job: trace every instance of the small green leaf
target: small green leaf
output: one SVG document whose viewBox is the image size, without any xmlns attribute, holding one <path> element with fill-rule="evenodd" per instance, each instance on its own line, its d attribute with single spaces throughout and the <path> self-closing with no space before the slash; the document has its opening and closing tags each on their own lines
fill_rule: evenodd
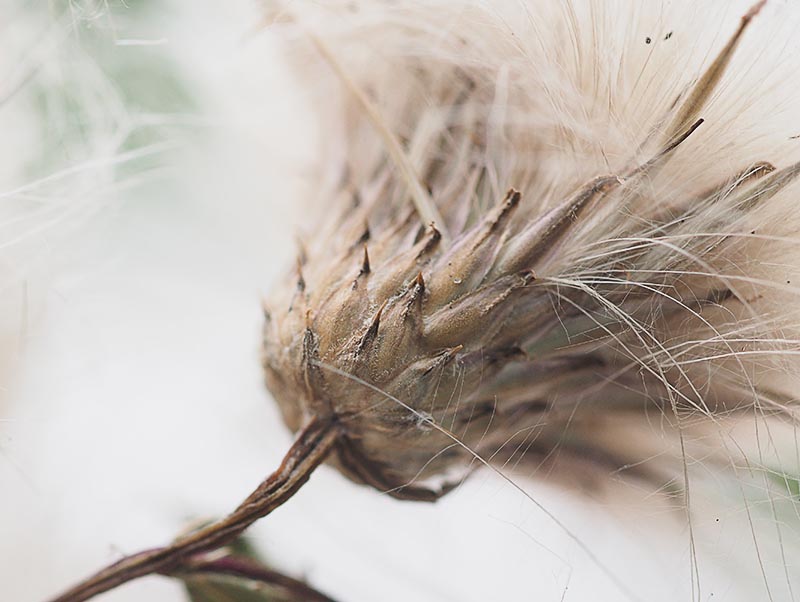
<svg viewBox="0 0 800 602">
<path fill-rule="evenodd" d="M 333 600 L 309 586 L 305 582 L 285 575 L 276 571 L 265 562 L 245 538 L 241 537 L 215 553 L 197 555 L 186 559 L 180 567 L 171 574 L 183 582 L 190 602 L 333 602 Z"/>
</svg>

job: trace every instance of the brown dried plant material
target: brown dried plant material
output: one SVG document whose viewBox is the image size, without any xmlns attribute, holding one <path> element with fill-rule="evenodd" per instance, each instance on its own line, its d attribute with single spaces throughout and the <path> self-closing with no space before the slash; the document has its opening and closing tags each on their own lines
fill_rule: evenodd
<svg viewBox="0 0 800 602">
<path fill-rule="evenodd" d="M 239 538 L 225 548 L 205 554 L 197 555 L 182 563 L 181 568 L 170 575 L 182 580 L 190 602 L 336 602 L 331 598 L 316 590 L 303 581 L 286 575 L 271 568 L 247 542 L 244 538 Z"/>
<path fill-rule="evenodd" d="M 438 78 L 465 87 L 459 94 L 445 88 L 424 91 L 421 111 L 437 106 L 437 93 L 449 112 L 449 124 L 427 135 L 435 157 L 414 173 L 392 130 L 395 114 L 383 115 L 315 33 L 312 42 L 340 80 L 346 96 L 386 148 L 383 160 L 375 160 L 369 172 L 346 160 L 348 174 L 330 204 L 325 220 L 334 226 L 309 241 L 296 271 L 267 301 L 264 352 L 267 382 L 292 430 L 316 416 L 336 416 L 344 430 L 333 461 L 347 476 L 399 498 L 433 501 L 457 484 L 479 458 L 549 465 L 559 459 L 562 476 L 592 464 L 662 485 L 680 475 L 681 415 L 705 416 L 711 423 L 728 411 L 759 406 L 745 370 L 710 379 L 692 365 L 729 347 L 741 325 L 716 323 L 711 314 L 754 311 L 752 287 L 725 277 L 725 262 L 746 263 L 753 246 L 740 234 L 749 214 L 796 179 L 800 164 L 777 169 L 762 161 L 720 184 L 681 194 L 671 188 L 684 145 L 704 137 L 700 113 L 719 85 L 745 30 L 765 3 L 759 2 L 742 18 L 739 28 L 696 82 L 657 122 L 671 125 L 641 133 L 637 153 L 650 153 L 645 159 L 625 158 L 616 171 L 597 175 L 563 195 L 529 199 L 527 189 L 540 190 L 527 166 L 501 183 L 509 192 L 491 199 L 487 179 L 502 170 L 491 163 L 490 141 L 481 135 L 485 117 L 465 115 L 470 107 L 492 107 L 493 76 L 479 64 L 398 64 L 426 83 Z M 676 463 L 640 462 L 654 450 L 607 440 L 616 418 L 646 417 L 655 410 L 671 435 Z M 747 330 L 748 341 L 767 352 L 773 324 L 763 322 Z M 435 212 L 416 201 L 418 185 L 434 191 Z M 359 130 L 345 148 L 357 156 L 366 135 Z M 506 144 L 519 140 L 532 144 L 522 133 L 511 131 Z M 409 112 L 411 128 L 426 120 Z M 416 82 L 396 93 L 414 95 Z M 436 224 L 428 222 L 431 213 L 442 214 Z M 459 176 L 459 171 L 478 173 L 477 178 Z M 691 361 L 680 350 L 689 345 Z"/>
<path fill-rule="evenodd" d="M 733 63 L 734 53 L 764 1 L 754 4 L 728 42 L 691 87 L 631 113 L 624 146 L 611 137 L 598 152 L 582 125 L 598 112 L 611 123 L 637 99 L 616 97 L 615 77 L 599 78 L 606 51 L 575 13 L 567 12 L 564 25 L 543 33 L 532 25 L 530 39 L 500 35 L 506 22 L 490 11 L 466 5 L 455 28 L 443 8 L 366 1 L 347 4 L 337 15 L 354 20 L 326 37 L 315 28 L 328 14 L 315 3 L 292 3 L 309 9 L 312 17 L 282 13 L 283 21 L 305 28 L 301 37 L 341 88 L 341 128 L 331 160 L 339 172 L 338 186 L 320 191 L 324 215 L 305 244 L 295 267 L 265 302 L 263 362 L 268 386 L 297 440 L 281 468 L 229 517 L 167 546 L 129 557 L 95 575 L 53 602 L 77 602 L 150 572 L 171 574 L 190 559 L 228 543 L 252 523 L 288 499 L 325 459 L 348 477 L 400 499 L 434 501 L 451 490 L 478 465 L 539 471 L 566 482 L 597 482 L 597 474 L 622 474 L 677 493 L 689 509 L 689 456 L 698 455 L 717 470 L 733 463 L 708 437 L 739 418 L 794 421 L 794 397 L 764 382 L 793 376 L 786 358 L 800 352 L 796 320 L 797 290 L 778 282 L 768 266 L 792 264 L 785 256 L 797 257 L 797 243 L 778 228 L 759 238 L 755 228 L 792 222 L 792 200 L 786 195 L 800 172 L 800 165 L 714 146 L 715 119 L 705 115 Z M 350 72 L 347 35 L 382 49 L 379 58 Z M 547 64 L 548 51 L 572 48 Z M 560 90 L 553 83 L 554 73 L 569 80 Z M 675 43 L 672 32 L 649 40 Z M 721 170 L 708 157 L 725 157 Z"/>
<path fill-rule="evenodd" d="M 318 282 L 302 274 L 282 310 L 266 313 L 265 358 L 268 386 L 282 406 L 288 424 L 296 430 L 311 416 L 335 416 L 344 431 L 336 450 L 337 465 L 346 475 L 400 498 L 432 501 L 452 487 L 450 483 L 431 488 L 424 485 L 427 480 L 467 466 L 476 454 L 496 454 L 498 439 L 512 437 L 523 415 L 541 415 L 545 391 L 522 403 L 508 401 L 519 395 L 519 388 L 542 388 L 542 369 L 609 380 L 621 367 L 594 350 L 548 362 L 525 352 L 532 342 L 563 326 L 563 320 L 579 317 L 574 311 L 554 311 L 549 283 L 540 284 L 536 274 L 548 277 L 562 245 L 591 205 L 614 200 L 629 179 L 644 176 L 679 145 L 673 142 L 647 163 L 622 176 L 601 176 L 590 182 L 546 215 L 514 234 L 511 225 L 522 195 L 513 189 L 473 227 L 457 235 L 451 247 L 444 249 L 435 226 L 408 219 L 400 232 L 402 206 L 381 226 L 370 228 L 369 270 L 360 255 L 357 242 L 336 241 L 328 248 Z M 356 209 L 343 216 L 343 230 L 363 222 L 365 216 Z M 592 302 L 580 293 L 571 297 L 586 308 Z M 317 258 L 311 256 L 302 268 L 306 274 Z M 678 139 L 682 142 L 701 122 L 697 123 Z M 527 374 L 531 382 L 519 383 L 519 374 Z M 338 245 L 342 249 L 332 257 L 329 249 Z M 615 295 L 630 294 L 629 290 L 617 290 Z"/>
<path fill-rule="evenodd" d="M 223 547 L 235 541 L 252 523 L 268 514 L 288 500 L 308 479 L 311 473 L 325 458 L 339 437 L 339 427 L 334 422 L 323 420 L 312 420 L 300 433 L 278 469 L 271 475 L 235 510 L 225 518 L 182 536 L 169 545 L 140 552 L 126 557 L 96 573 L 54 599 L 53 602 L 81 602 L 137 578 L 156 573 L 167 575 L 184 572 L 203 560 L 203 554 Z"/>
</svg>

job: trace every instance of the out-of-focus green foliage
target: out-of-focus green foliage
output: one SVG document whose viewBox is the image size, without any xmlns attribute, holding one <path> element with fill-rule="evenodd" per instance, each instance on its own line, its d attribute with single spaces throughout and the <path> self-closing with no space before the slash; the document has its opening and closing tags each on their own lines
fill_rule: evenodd
<svg viewBox="0 0 800 602">
<path fill-rule="evenodd" d="M 114 165 L 116 175 L 129 175 L 161 163 L 157 154 L 143 152 L 130 157 L 124 155 L 173 140 L 176 117 L 193 111 L 196 107 L 184 74 L 174 58 L 164 26 L 173 10 L 169 2 L 151 2 L 111 0 L 51 0 L 47 3 L 28 3 L 18 14 L 27 21 L 32 32 L 28 45 L 43 49 L 22 58 L 29 61 L 27 82 L 19 93 L 20 99 L 34 109 L 42 144 L 26 171 L 31 179 L 75 163 L 100 159 Z"/>
</svg>

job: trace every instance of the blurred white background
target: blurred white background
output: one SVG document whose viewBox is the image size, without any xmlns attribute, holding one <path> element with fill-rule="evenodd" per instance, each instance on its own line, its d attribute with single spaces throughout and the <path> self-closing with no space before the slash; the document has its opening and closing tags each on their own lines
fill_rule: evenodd
<svg viewBox="0 0 800 602">
<path fill-rule="evenodd" d="M 318 127 L 304 91 L 295 85 L 268 33 L 253 34 L 260 15 L 250 1 L 107 2 L 5 3 L 3 74 L 8 87 L 30 75 L 36 94 L 20 93 L 0 107 L 0 180 L 3 192 L 0 402 L 0 600 L 37 602 L 124 554 L 168 541 L 192 519 L 219 516 L 232 509 L 279 461 L 291 440 L 262 384 L 259 361 L 260 297 L 294 256 L 293 228 L 303 220 L 302 199 L 314 194 L 308 185 L 319 166 L 314 151 Z M 498 478 L 483 472 L 435 506 L 401 503 L 350 482 L 324 467 L 291 502 L 257 525 L 249 536 L 270 561 L 344 602 L 532 600 L 618 601 L 624 596 L 574 542 L 521 493 Z M 654 498 L 632 511 L 624 500 L 607 492 L 563 493 L 541 483 L 521 481 L 528 492 L 561 519 L 641 600 L 691 600 L 688 539 L 681 521 Z M 764 596 L 757 580 L 736 580 L 737 568 L 728 564 L 736 542 L 724 537 L 726 523 L 742 517 L 716 514 L 697 519 L 717 543 L 703 554 L 700 567 L 703 600 L 756 600 Z M 170 602 L 186 599 L 178 583 L 151 576 L 107 594 L 103 600 Z M 54 181 L 19 189 L 53 172 L 75 169 Z M 79 100 L 89 107 L 85 116 L 68 107 Z"/>
</svg>

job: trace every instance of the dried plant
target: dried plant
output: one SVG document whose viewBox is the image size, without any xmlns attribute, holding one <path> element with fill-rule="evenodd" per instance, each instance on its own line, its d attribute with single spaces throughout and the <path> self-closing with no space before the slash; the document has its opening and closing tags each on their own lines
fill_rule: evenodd
<svg viewBox="0 0 800 602">
<path fill-rule="evenodd" d="M 331 177 L 319 184 L 318 219 L 302 243 L 296 266 L 265 303 L 264 362 L 268 386 L 298 439 L 281 468 L 229 517 L 162 548 L 129 557 L 56 600 L 79 601 L 135 577 L 154 572 L 173 574 L 194 556 L 225 544 L 290 496 L 325 458 L 350 478 L 401 499 L 435 501 L 479 467 L 587 484 L 618 473 L 672 494 L 691 522 L 693 466 L 736 480 L 743 466 L 762 479 L 774 513 L 779 490 L 797 471 L 794 434 L 797 333 L 797 175 L 792 143 L 776 116 L 798 114 L 779 91 L 783 75 L 759 69 L 767 59 L 748 37 L 765 2 L 752 6 L 704 62 L 689 12 L 675 13 L 675 31 L 634 3 L 614 3 L 617 10 L 588 3 L 364 3 L 293 4 L 269 23 L 291 41 L 300 70 L 335 116 L 325 153 Z M 749 74 L 768 94 L 744 89 Z M 785 589 L 795 580 L 784 557 Z"/>
</svg>

